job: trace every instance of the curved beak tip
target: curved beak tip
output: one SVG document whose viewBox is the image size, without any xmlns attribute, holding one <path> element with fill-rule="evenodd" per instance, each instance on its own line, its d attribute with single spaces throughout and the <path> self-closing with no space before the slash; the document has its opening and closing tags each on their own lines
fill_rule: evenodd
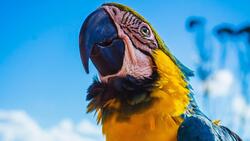
<svg viewBox="0 0 250 141">
<path fill-rule="evenodd" d="M 87 74 L 89 74 L 89 67 L 87 63 L 85 66 L 84 64 L 84 69 Z"/>
<path fill-rule="evenodd" d="M 87 48 L 85 48 L 85 46 L 83 42 L 83 38 L 80 33 L 79 43 L 80 53 L 80 55 L 84 69 L 87 74 L 89 74 L 89 54 Z"/>
</svg>

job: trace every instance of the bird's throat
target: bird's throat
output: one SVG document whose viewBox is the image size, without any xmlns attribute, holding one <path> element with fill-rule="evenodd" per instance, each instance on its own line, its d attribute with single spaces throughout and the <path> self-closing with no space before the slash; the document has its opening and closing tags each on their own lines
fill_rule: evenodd
<svg viewBox="0 0 250 141">
<path fill-rule="evenodd" d="M 190 92 L 187 87 L 187 83 L 184 76 L 180 70 L 170 57 L 166 55 L 166 54 L 159 50 L 154 53 L 154 57 L 156 64 L 159 77 L 156 82 L 156 86 L 150 95 L 152 98 L 156 99 L 151 106 L 139 113 L 134 114 L 130 115 L 129 119 L 123 121 L 117 120 L 119 116 L 119 112 L 115 114 L 103 123 L 103 132 L 105 135 L 107 141 L 129 141 L 150 141 L 154 140 L 161 141 L 176 141 L 177 133 L 179 126 L 183 121 L 182 116 L 186 111 L 190 100 L 188 96 Z"/>
</svg>

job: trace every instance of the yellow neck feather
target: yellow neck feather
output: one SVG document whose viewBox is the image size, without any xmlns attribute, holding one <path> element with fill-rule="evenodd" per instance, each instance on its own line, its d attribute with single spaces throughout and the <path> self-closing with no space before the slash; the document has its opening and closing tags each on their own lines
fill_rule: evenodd
<svg viewBox="0 0 250 141">
<path fill-rule="evenodd" d="M 158 87 L 153 91 L 152 96 L 158 98 L 162 101 L 164 101 L 162 106 L 167 108 L 161 109 L 166 113 L 172 116 L 179 116 L 184 113 L 189 103 L 189 99 L 188 94 L 190 93 L 189 89 L 186 88 L 188 84 L 185 80 L 184 74 L 181 71 L 175 63 L 171 60 L 169 56 L 168 56 L 160 50 L 156 50 L 154 53 L 154 57 L 157 68 L 157 69 L 159 76 L 159 80 L 157 81 L 157 85 Z"/>
</svg>

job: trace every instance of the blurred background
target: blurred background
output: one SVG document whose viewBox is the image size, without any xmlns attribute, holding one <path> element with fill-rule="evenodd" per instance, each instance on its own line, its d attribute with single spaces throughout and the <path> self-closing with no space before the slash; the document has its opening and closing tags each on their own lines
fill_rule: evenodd
<svg viewBox="0 0 250 141">
<path fill-rule="evenodd" d="M 103 3 L 109 2 L 105 0 L 76 0 L 72 1 L 52 0 L 0 0 L 0 15 L 1 19 L 0 26 L 0 141 L 100 141 L 104 140 L 101 132 L 101 128 L 96 125 L 94 114 L 86 114 L 86 90 L 91 83 L 93 78 L 97 73 L 91 63 L 89 75 L 85 74 L 80 59 L 78 45 L 78 36 L 81 25 L 86 17 Z M 250 1 L 246 0 L 194 0 L 190 1 L 150 0 L 137 1 L 129 0 L 115 0 L 113 1 L 128 5 L 144 16 L 158 32 L 176 57 L 195 72 L 195 76 L 190 80 L 194 90 L 195 96 L 201 109 L 210 117 L 215 120 L 220 119 L 222 124 L 237 132 L 245 141 L 250 141 L 250 43 Z"/>
</svg>

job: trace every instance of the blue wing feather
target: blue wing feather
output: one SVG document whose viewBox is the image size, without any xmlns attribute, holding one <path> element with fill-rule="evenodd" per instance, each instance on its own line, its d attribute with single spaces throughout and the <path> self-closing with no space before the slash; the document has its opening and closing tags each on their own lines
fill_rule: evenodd
<svg viewBox="0 0 250 141">
<path fill-rule="evenodd" d="M 178 141 L 242 141 L 238 136 L 227 128 L 222 126 L 220 126 L 213 124 L 210 120 L 205 117 L 201 116 L 190 116 L 192 117 L 187 117 L 181 125 L 178 130 L 178 136 L 177 134 Z"/>
</svg>

